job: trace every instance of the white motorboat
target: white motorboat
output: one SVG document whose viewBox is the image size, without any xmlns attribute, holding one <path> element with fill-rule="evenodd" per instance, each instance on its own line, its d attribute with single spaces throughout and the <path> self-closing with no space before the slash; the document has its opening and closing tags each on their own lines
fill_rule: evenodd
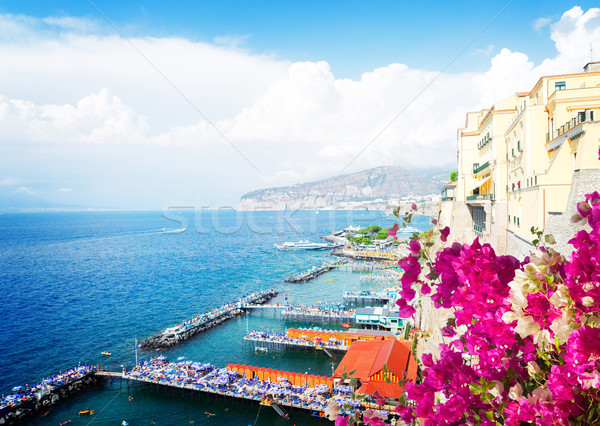
<svg viewBox="0 0 600 426">
<path fill-rule="evenodd" d="M 274 244 L 278 249 L 283 251 L 304 250 L 321 250 L 332 249 L 340 246 L 339 244 L 323 243 L 316 243 L 303 240 L 304 241 L 292 242 L 285 242 L 282 244 Z"/>
</svg>

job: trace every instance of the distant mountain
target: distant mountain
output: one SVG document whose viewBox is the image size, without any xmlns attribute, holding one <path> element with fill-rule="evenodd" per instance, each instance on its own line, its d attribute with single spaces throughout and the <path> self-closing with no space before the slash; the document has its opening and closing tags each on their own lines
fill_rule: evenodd
<svg viewBox="0 0 600 426">
<path fill-rule="evenodd" d="M 319 181 L 299 184 L 291 186 L 263 189 L 250 192 L 242 196 L 238 209 L 243 210 L 342 209 L 348 208 L 373 207 L 380 204 L 385 205 L 387 201 L 429 194 L 438 194 L 449 176 L 450 171 L 430 171 L 426 173 L 418 174 L 398 166 L 374 168 L 351 174 L 339 176 Z"/>
</svg>

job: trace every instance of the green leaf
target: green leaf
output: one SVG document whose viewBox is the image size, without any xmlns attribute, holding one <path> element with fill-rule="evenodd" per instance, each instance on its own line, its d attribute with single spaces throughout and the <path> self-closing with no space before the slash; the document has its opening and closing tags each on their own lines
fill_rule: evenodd
<svg viewBox="0 0 600 426">
<path fill-rule="evenodd" d="M 470 383 L 472 384 L 469 384 L 469 388 L 472 394 L 477 395 L 481 394 L 481 390 L 478 384 L 474 383 Z"/>
<path fill-rule="evenodd" d="M 492 421 L 494 420 L 494 413 L 492 411 L 488 411 L 485 413 L 487 418 Z"/>
</svg>

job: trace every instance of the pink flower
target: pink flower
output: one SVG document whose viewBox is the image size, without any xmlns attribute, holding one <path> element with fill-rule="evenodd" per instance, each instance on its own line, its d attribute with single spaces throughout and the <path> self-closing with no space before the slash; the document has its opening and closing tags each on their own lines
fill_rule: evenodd
<svg viewBox="0 0 600 426">
<path fill-rule="evenodd" d="M 439 238 L 444 242 L 448 241 L 447 240 L 447 238 L 450 232 L 450 229 L 447 225 L 446 227 L 440 230 L 441 237 Z"/>
<path fill-rule="evenodd" d="M 336 418 L 335 422 L 335 426 L 348 426 L 348 417 L 340 416 Z"/>
<path fill-rule="evenodd" d="M 399 229 L 399 227 L 397 223 L 393 223 L 395 224 L 387 231 L 388 236 L 396 237 L 397 233 Z"/>
<path fill-rule="evenodd" d="M 435 219 L 432 219 L 432 223 L 433 225 L 437 225 L 438 223 L 439 222 Z"/>
<path fill-rule="evenodd" d="M 412 203 L 411 205 L 411 209 L 415 211 L 419 208 L 417 206 L 416 203 Z"/>
<path fill-rule="evenodd" d="M 406 300 L 402 298 L 399 298 L 396 302 L 396 303 L 399 307 L 399 317 L 402 318 L 409 318 L 413 316 L 415 314 L 416 310 L 415 308 L 409 305 L 408 305 Z"/>
<path fill-rule="evenodd" d="M 421 249 L 421 245 L 418 241 L 414 240 L 411 240 L 409 244 L 409 250 L 416 255 L 419 255 Z"/>
<path fill-rule="evenodd" d="M 376 403 L 379 405 L 385 404 L 386 403 L 386 399 L 380 395 L 378 391 L 374 391 L 376 392 L 371 396 L 376 399 Z"/>
</svg>

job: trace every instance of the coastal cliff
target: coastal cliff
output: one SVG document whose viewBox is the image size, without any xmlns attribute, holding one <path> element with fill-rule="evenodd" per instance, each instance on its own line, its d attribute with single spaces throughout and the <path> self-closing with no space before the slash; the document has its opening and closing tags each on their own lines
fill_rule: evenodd
<svg viewBox="0 0 600 426">
<path fill-rule="evenodd" d="M 353 209 L 376 209 L 383 210 L 390 206 L 397 206 L 407 199 L 418 198 L 422 201 L 426 201 L 423 195 L 431 194 L 435 199 L 439 198 L 439 192 L 448 173 L 428 173 L 418 174 L 397 166 L 375 168 L 351 174 L 334 177 L 323 180 L 284 187 L 270 188 L 253 191 L 243 195 L 238 206 L 238 210 L 293 210 L 336 209 L 340 210 Z"/>
</svg>

